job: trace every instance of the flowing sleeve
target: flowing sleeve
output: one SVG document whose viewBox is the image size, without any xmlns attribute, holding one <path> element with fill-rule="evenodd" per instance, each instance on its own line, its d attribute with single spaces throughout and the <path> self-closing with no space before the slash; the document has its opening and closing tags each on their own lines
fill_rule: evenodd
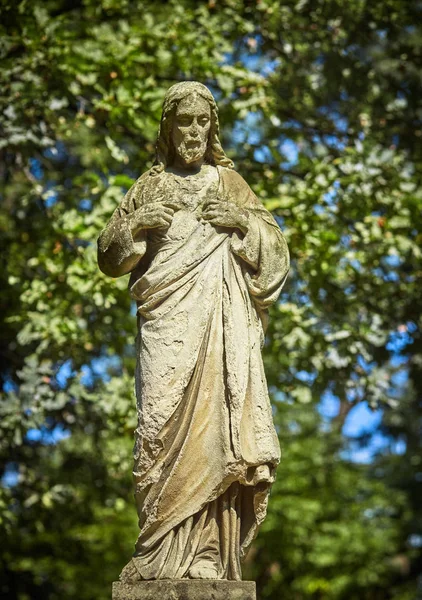
<svg viewBox="0 0 422 600">
<path fill-rule="evenodd" d="M 240 175 L 231 170 L 228 174 L 226 170 L 224 189 L 226 200 L 234 202 L 248 211 L 248 229 L 245 235 L 235 230 L 232 235 L 231 246 L 233 253 L 245 262 L 244 276 L 251 296 L 260 309 L 266 309 L 277 300 L 287 278 L 290 263 L 288 247 L 284 237 L 277 223 L 269 211 L 268 212 Z"/>
<path fill-rule="evenodd" d="M 130 221 L 130 215 L 141 205 L 145 174 L 138 179 L 128 191 L 120 205 L 114 212 L 109 222 L 100 235 L 98 241 L 98 263 L 102 272 L 112 277 L 119 277 L 132 271 L 138 264 L 145 254 L 147 246 L 145 229 L 132 236 Z"/>
</svg>

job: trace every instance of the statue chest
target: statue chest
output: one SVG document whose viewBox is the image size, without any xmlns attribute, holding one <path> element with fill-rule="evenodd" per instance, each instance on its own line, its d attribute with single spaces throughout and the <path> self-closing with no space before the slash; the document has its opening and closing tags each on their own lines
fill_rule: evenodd
<svg viewBox="0 0 422 600">
<path fill-rule="evenodd" d="M 174 205 L 175 210 L 171 224 L 167 231 L 161 230 L 150 230 L 149 235 L 151 242 L 160 245 L 164 242 L 173 241 L 180 241 L 187 238 L 197 227 L 202 215 L 202 208 L 207 200 L 216 198 L 218 187 L 218 178 L 215 168 L 204 177 L 181 177 L 165 172 L 155 190 L 154 195 L 157 201 Z"/>
</svg>

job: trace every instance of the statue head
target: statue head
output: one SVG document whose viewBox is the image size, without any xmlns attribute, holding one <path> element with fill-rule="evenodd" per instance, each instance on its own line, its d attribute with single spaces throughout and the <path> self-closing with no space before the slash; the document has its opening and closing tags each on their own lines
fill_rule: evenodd
<svg viewBox="0 0 422 600">
<path fill-rule="evenodd" d="M 215 100 L 208 88 L 198 82 L 183 82 L 172 86 L 168 91 L 165 97 L 156 148 L 156 157 L 154 171 L 158 173 L 173 163 L 177 154 L 187 164 L 191 163 L 203 158 L 206 163 L 214 165 L 220 165 L 233 168 L 233 163 L 225 154 L 219 139 L 219 131 L 218 110 Z"/>
</svg>

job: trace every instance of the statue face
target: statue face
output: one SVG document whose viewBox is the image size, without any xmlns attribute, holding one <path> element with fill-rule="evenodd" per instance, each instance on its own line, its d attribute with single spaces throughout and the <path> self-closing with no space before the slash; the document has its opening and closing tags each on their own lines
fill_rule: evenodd
<svg viewBox="0 0 422 600">
<path fill-rule="evenodd" d="M 211 122 L 210 107 L 207 101 L 197 94 L 192 94 L 182 99 L 177 106 L 172 133 L 172 139 L 177 155 L 187 164 L 200 160 L 205 154 L 207 147 L 209 133 Z"/>
</svg>

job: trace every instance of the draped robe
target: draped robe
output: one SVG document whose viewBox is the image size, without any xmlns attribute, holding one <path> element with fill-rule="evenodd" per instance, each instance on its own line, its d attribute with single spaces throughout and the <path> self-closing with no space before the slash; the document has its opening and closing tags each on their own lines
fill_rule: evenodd
<svg viewBox="0 0 422 600">
<path fill-rule="evenodd" d="M 265 516 L 268 496 L 280 455 L 261 357 L 267 309 L 277 299 L 288 272 L 289 260 L 287 245 L 277 224 L 239 174 L 225 167 L 217 167 L 219 184 L 207 191 L 221 203 L 232 202 L 248 210 L 248 232 L 213 226 L 201 218 L 201 205 L 175 212 L 174 219 L 179 219 L 179 235 L 172 235 L 172 231 L 144 230 L 133 238 L 128 225 L 131 213 L 145 203 L 163 201 L 162 194 L 168 174 L 147 172 L 131 188 L 99 239 L 99 263 L 102 270 L 113 277 L 131 272 L 130 291 L 138 306 L 138 321 L 136 389 L 138 412 L 138 427 L 135 434 L 134 465 L 135 491 L 140 531 L 132 564 L 142 579 L 181 578 L 189 576 L 189 569 L 199 561 L 211 562 L 216 568 L 217 578 L 241 579 L 240 563 Z"/>
</svg>

